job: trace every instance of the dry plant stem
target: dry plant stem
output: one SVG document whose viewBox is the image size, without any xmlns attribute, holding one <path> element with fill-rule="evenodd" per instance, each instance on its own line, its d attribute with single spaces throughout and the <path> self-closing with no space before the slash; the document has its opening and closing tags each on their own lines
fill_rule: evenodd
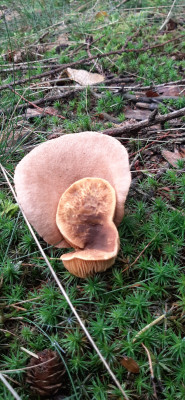
<svg viewBox="0 0 185 400">
<path fill-rule="evenodd" d="M 66 91 L 66 92 L 59 94 L 61 95 L 52 96 L 45 98 L 40 99 L 33 102 L 32 103 L 33 106 L 44 105 L 52 104 L 54 101 L 58 101 L 59 100 L 70 96 L 75 94 L 77 90 L 76 89 L 74 90 Z M 16 111 L 22 110 L 23 111 L 27 108 L 29 107 L 29 103 L 25 104 L 22 104 L 16 107 Z M 8 113 L 12 111 L 12 107 L 11 107 L 6 110 L 6 113 Z"/>
<path fill-rule="evenodd" d="M 161 136 L 157 139 L 153 141 L 139 150 L 131 154 L 130 157 L 133 156 L 134 156 L 144 150 L 151 146 L 157 142 L 158 142 L 162 139 L 166 137 L 171 133 L 169 132 L 167 132 L 167 133 Z"/>
<path fill-rule="evenodd" d="M 154 380 L 154 376 L 152 362 L 151 358 L 150 353 L 147 347 L 142 343 L 142 346 L 145 350 L 147 354 L 149 363 L 150 372 L 153 386 L 154 394 L 154 396 L 157 400 L 158 398 L 156 388 L 156 386 Z"/>
<path fill-rule="evenodd" d="M 177 0 L 174 0 L 172 4 L 169 12 L 164 22 L 161 26 L 159 30 L 160 31 L 162 31 L 168 22 L 171 16 L 173 8 L 174 8 L 176 1 Z"/>
<path fill-rule="evenodd" d="M 131 263 L 129 267 L 131 267 L 135 265 L 138 260 L 143 254 L 145 251 L 156 237 L 157 235 L 155 237 L 151 239 L 151 240 L 140 253 L 136 258 L 133 263 Z"/>
<path fill-rule="evenodd" d="M 21 383 L 17 381 L 9 376 L 5 374 L 3 374 L 4 377 L 9 379 L 9 381 L 10 381 L 21 387 Z"/>
<path fill-rule="evenodd" d="M 129 400 L 128 396 L 127 395 L 108 364 L 98 348 L 95 343 L 93 339 L 89 333 L 80 317 L 63 287 L 53 268 L 50 263 L 37 238 L 32 228 L 23 211 L 19 205 L 21 211 L 27 225 L 34 239 L 36 244 L 39 249 L 42 256 L 43 256 L 46 263 L 51 273 L 61 292 L 69 305 L 79 324 L 83 330 L 89 341 L 101 360 L 106 369 L 116 385 L 119 389 L 124 397 L 125 400 Z M 17 203 L 18 203 L 16 195 L 12 186 L 8 178 L 6 171 L 2 165 L 0 164 L 1 169 L 8 185 Z"/>
<path fill-rule="evenodd" d="M 33 366 L 21 368 L 14 369 L 8 370 L 4 370 L 0 371 L 0 375 L 1 374 L 7 373 L 5 374 L 11 373 L 22 372 L 32 369 L 42 366 L 55 359 L 55 357 L 52 358 L 52 359 L 45 361 L 44 362 Z"/>
<path fill-rule="evenodd" d="M 37 105 L 33 102 L 31 102 L 25 98 L 25 97 L 21 95 L 14 89 L 10 86 L 10 88 L 9 86 L 10 90 L 20 97 L 22 99 L 28 103 L 28 104 L 33 106 L 35 108 L 42 113 L 49 115 L 56 116 L 59 118 L 65 119 L 66 118 L 62 116 L 57 114 L 57 115 L 53 113 L 46 110 L 44 110 Z"/>
<path fill-rule="evenodd" d="M 120 134 L 126 134 L 134 132 L 137 132 L 143 128 L 145 128 L 153 125 L 159 123 L 163 123 L 169 120 L 180 117 L 185 116 L 185 107 L 181 109 L 164 115 L 155 116 L 155 118 L 151 120 L 150 118 L 147 119 L 134 124 L 132 124 L 125 126 L 116 128 L 112 128 L 104 130 L 102 133 L 112 136 L 116 136 Z"/>
<path fill-rule="evenodd" d="M 133 343 L 137 340 L 139 336 L 142 336 L 140 335 L 149 329 L 153 326 L 160 322 L 160 321 L 166 317 L 166 313 L 164 314 L 163 314 L 159 317 L 157 318 L 149 324 L 144 327 L 143 329 L 138 332 L 133 340 Z"/>
<path fill-rule="evenodd" d="M 23 347 L 20 347 L 21 351 L 22 350 L 31 356 L 36 358 L 39 359 L 39 356 L 36 354 L 30 351 Z"/>
<path fill-rule="evenodd" d="M 130 0 L 122 0 L 119 4 L 114 7 L 117 8 L 118 8 L 129 1 Z"/>
<path fill-rule="evenodd" d="M 130 267 L 134 266 L 138 260 L 149 246 L 155 238 L 157 235 L 145 246 L 145 247 L 136 258 L 134 262 L 126 267 L 126 268 L 122 270 L 123 273 L 127 271 Z M 130 186 L 133 188 L 133 185 Z"/>
<path fill-rule="evenodd" d="M 13 388 L 6 379 L 0 371 L 0 379 L 11 393 L 16 400 L 21 400 L 21 399 L 14 389 Z"/>
<path fill-rule="evenodd" d="M 58 73 L 64 70 L 69 67 L 75 67 L 82 64 L 90 64 L 92 60 L 97 59 L 98 59 L 112 55 L 118 54 L 119 55 L 125 52 L 126 53 L 132 53 L 132 52 L 136 53 L 145 52 L 153 49 L 162 47 L 171 42 L 181 39 L 185 36 L 185 34 L 178 36 L 163 43 L 157 44 L 152 46 L 148 46 L 143 48 L 137 49 L 126 49 L 124 48 L 120 50 L 113 51 L 106 53 L 100 53 L 88 58 L 84 58 L 80 60 L 73 62 L 61 65 L 60 67 L 54 67 L 53 65 L 53 69 L 44 73 L 36 75 L 31 76 L 31 77 L 15 81 L 11 83 L 4 85 L 0 86 L 0 91 L 4 90 L 5 89 L 9 89 L 9 86 L 21 85 L 32 80 L 40 79 L 41 78 L 46 77 L 53 74 Z"/>
<path fill-rule="evenodd" d="M 93 39 L 91 42 L 91 36 L 88 36 L 86 39 L 86 45 L 87 53 L 90 59 L 91 57 L 92 59 L 92 53 L 91 55 L 90 47 L 93 42 Z M 103 73 L 102 66 L 99 66 L 101 65 L 97 62 L 95 66 L 96 70 L 97 68 L 98 73 L 102 75 Z"/>
<path fill-rule="evenodd" d="M 29 68 L 33 70 L 34 69 L 38 69 L 38 66 L 33 66 L 29 67 L 29 65 L 25 65 L 21 66 L 22 65 L 18 66 L 17 66 L 9 68 L 2 69 L 1 68 L 0 73 L 6 73 L 25 70 L 29 69 Z M 46 69 L 51 68 L 54 66 L 52 65 L 48 65 L 50 64 L 41 66 L 42 69 Z"/>
</svg>

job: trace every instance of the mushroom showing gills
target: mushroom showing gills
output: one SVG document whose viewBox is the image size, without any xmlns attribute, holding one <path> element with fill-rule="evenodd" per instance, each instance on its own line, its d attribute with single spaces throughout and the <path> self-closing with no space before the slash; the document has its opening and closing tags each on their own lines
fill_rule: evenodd
<svg viewBox="0 0 185 400">
<path fill-rule="evenodd" d="M 86 277 L 94 272 L 98 272 L 103 271 L 113 265 L 119 248 L 119 236 L 113 220 L 116 204 L 116 197 L 115 190 L 106 180 L 98 178 L 84 178 L 74 183 L 64 192 L 59 201 L 56 217 L 56 223 L 64 238 L 76 251 L 62 255 L 61 258 L 66 268 L 73 274 L 82 278 Z"/>
<path fill-rule="evenodd" d="M 114 191 L 116 200 L 115 209 L 113 212 L 113 222 L 117 227 L 122 220 L 124 213 L 124 206 L 131 180 L 127 151 L 123 145 L 115 138 L 96 132 L 82 132 L 74 134 L 67 134 L 55 139 L 47 141 L 37 146 L 19 162 L 16 168 L 14 178 L 16 192 L 18 201 L 24 212 L 28 220 L 39 234 L 47 243 L 59 248 L 70 247 L 79 248 L 85 256 L 86 242 L 80 245 L 70 236 L 66 236 L 66 232 L 62 221 L 62 226 L 56 218 L 57 210 L 62 195 L 76 182 L 85 178 L 98 178 L 107 182 L 105 193 Z M 107 216 L 101 223 L 109 225 L 108 213 Z M 63 258 L 65 265 L 70 264 L 66 254 Z M 111 247 L 104 249 L 104 253 L 112 253 Z M 77 251 L 69 256 L 77 259 Z M 97 210 L 99 207 L 97 203 L 94 199 Z M 110 264 L 112 263 L 111 258 L 107 258 Z M 116 245 L 113 252 L 117 253 Z M 107 238 L 111 238 L 110 237 L 107 230 Z M 101 197 L 101 202 L 105 204 Z M 98 269 L 93 267 L 92 270 Z"/>
</svg>

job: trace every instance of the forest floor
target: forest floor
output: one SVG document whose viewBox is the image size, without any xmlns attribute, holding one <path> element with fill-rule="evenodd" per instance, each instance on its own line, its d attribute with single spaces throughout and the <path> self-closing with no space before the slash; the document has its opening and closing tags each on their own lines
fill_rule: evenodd
<svg viewBox="0 0 185 400">
<path fill-rule="evenodd" d="M 183 1 L 148 0 L 102 1 L 16 0 L 0 0 L 0 161 L 2 166 L 0 202 L 0 399 L 39 399 L 37 369 L 32 369 L 31 378 L 35 393 L 28 382 L 28 365 L 31 355 L 47 349 L 58 352 L 57 362 L 52 367 L 56 371 L 62 367 L 64 373 L 59 390 L 55 395 L 56 382 L 52 382 L 47 358 L 41 384 L 42 388 L 47 387 L 47 382 L 51 382 L 51 393 L 44 398 L 57 400 L 64 399 L 116 400 L 124 398 L 123 391 L 129 399 L 148 400 L 152 399 L 181 400 L 185 399 L 185 259 L 184 244 L 185 222 L 185 44 L 185 13 Z M 104 367 L 54 280 L 25 222 L 4 175 L 4 170 L 12 183 L 15 167 L 22 158 L 39 143 L 57 138 L 64 134 L 84 131 L 99 131 L 116 138 L 128 149 L 132 181 L 125 208 L 125 215 L 119 229 L 121 247 L 115 265 L 107 271 L 86 279 L 78 279 L 66 270 L 59 259 L 63 251 L 48 245 L 39 237 L 40 242 L 51 264 L 77 312 L 115 375 L 122 386 L 122 393 Z M 40 354 L 38 360 L 42 363 L 44 358 Z M 94 76 L 86 72 L 99 74 Z"/>
</svg>

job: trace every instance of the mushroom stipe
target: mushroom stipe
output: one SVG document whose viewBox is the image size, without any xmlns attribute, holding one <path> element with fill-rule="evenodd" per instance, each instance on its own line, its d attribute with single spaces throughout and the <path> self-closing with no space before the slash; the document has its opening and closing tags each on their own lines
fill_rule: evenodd
<svg viewBox="0 0 185 400">
<path fill-rule="evenodd" d="M 36 147 L 20 161 L 15 170 L 14 182 L 18 200 L 28 220 L 43 239 L 48 243 L 60 248 L 73 247 L 76 251 L 62 256 L 62 260 L 67 269 L 76 275 L 84 277 L 94 272 L 107 269 L 113 264 L 118 251 L 119 243 L 116 226 L 120 224 L 124 214 L 124 205 L 128 192 L 131 180 L 127 149 L 116 139 L 97 132 L 80 132 L 82 133 L 64 135 L 59 138 L 44 142 Z M 70 195 L 70 203 L 76 214 L 77 224 L 65 219 L 68 209 L 62 200 Z M 75 184 L 80 185 L 80 197 L 71 192 L 76 188 Z M 87 199 L 82 208 L 79 199 Z M 58 206 L 62 204 L 65 209 L 65 215 Z M 87 216 L 87 208 L 95 211 Z M 60 224 L 58 219 L 60 212 L 62 219 Z M 88 219 L 89 228 L 84 231 Z M 87 252 L 91 254 L 90 258 L 87 257 Z M 92 254 L 96 250 L 96 257 Z M 88 259 L 88 269 L 86 264 Z"/>
</svg>

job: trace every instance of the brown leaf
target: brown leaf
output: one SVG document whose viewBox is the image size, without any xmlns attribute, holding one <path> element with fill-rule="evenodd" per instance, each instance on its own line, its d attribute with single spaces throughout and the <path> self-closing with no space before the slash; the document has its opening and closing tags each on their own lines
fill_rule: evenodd
<svg viewBox="0 0 185 400">
<path fill-rule="evenodd" d="M 96 19 L 99 19 L 104 18 L 109 16 L 106 11 L 102 11 L 98 12 L 95 16 Z"/>
<path fill-rule="evenodd" d="M 179 152 L 176 148 L 175 151 L 176 152 L 171 152 L 167 150 L 163 150 L 162 153 L 163 157 L 173 166 L 176 168 L 177 168 L 177 161 L 180 160 L 185 159 L 185 150 L 183 147 Z"/>
<path fill-rule="evenodd" d="M 138 374 L 140 370 L 139 366 L 135 360 L 134 360 L 130 357 L 124 356 L 120 362 L 121 362 L 121 366 L 122 365 L 130 372 L 135 373 L 133 374 Z"/>
<path fill-rule="evenodd" d="M 27 108 L 26 113 L 26 117 L 29 118 L 37 117 L 41 115 L 42 115 L 42 111 L 37 109 L 31 108 Z"/>
<path fill-rule="evenodd" d="M 104 81 L 104 76 L 100 74 L 94 73 L 89 72 L 85 70 L 80 70 L 69 68 L 68 67 L 66 71 L 68 76 L 68 77 L 81 85 L 85 86 L 90 85 L 94 85 Z"/>
<path fill-rule="evenodd" d="M 183 88 L 177 85 L 171 85 L 169 86 L 164 86 L 158 87 L 158 91 L 159 95 L 168 96 L 172 96 L 172 97 L 176 96 L 183 95 L 182 89 Z"/>
<path fill-rule="evenodd" d="M 28 118 L 32 118 L 40 116 L 43 116 L 41 117 L 48 115 L 46 114 L 57 116 L 58 114 L 57 110 L 55 108 L 51 107 L 47 107 L 43 108 L 27 108 L 26 113 L 26 117 Z"/>
<path fill-rule="evenodd" d="M 177 27 L 177 22 L 170 18 L 166 26 L 166 30 L 169 31 L 175 30 Z"/>
<path fill-rule="evenodd" d="M 158 97 L 159 95 L 156 89 L 154 88 L 150 88 L 152 89 L 148 89 L 145 93 L 146 96 L 149 97 Z"/>
</svg>

